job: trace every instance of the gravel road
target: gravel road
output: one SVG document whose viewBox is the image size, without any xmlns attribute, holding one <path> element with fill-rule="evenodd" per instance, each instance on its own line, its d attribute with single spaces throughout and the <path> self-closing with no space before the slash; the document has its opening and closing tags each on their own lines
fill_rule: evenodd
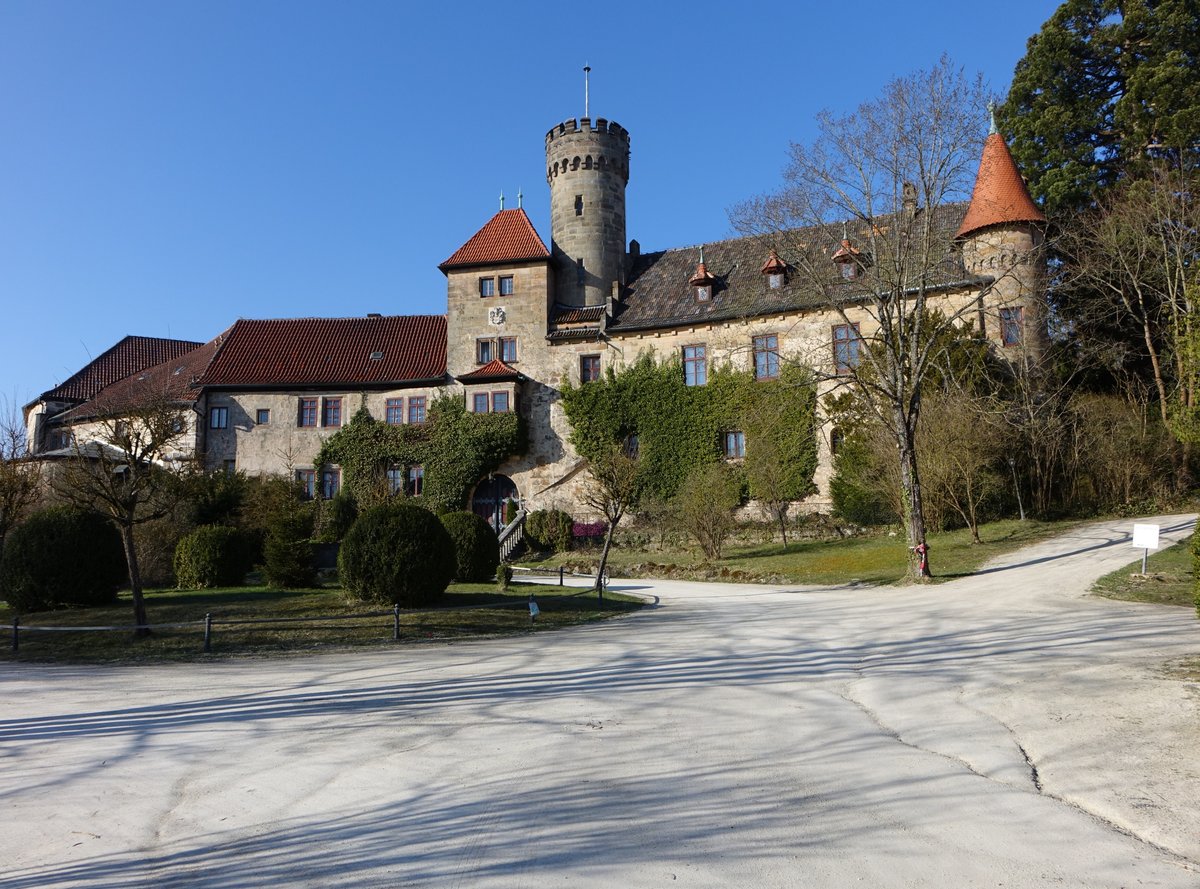
<svg viewBox="0 0 1200 889">
<path fill-rule="evenodd" d="M 1117 603 L 1085 596 L 1092 580 L 1136 558 L 1127 521 L 1096 524 L 1007 557 L 974 576 L 926 588 L 782 587 L 619 580 L 616 587 L 655 598 L 656 606 L 601 625 L 525 637 L 280 659 L 114 668 L 5 664 L 0 682 L 0 887 L 468 887 L 1041 887 L 1200 887 L 1200 686 L 1164 675 L 1163 663 L 1200 653 L 1200 623 L 1191 609 Z M 1157 517 L 1169 541 L 1187 535 L 1195 516 Z"/>
</svg>

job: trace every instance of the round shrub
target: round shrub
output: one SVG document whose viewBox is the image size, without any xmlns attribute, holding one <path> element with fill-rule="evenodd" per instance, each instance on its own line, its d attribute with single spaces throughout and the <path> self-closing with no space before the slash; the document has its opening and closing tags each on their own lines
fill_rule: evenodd
<svg viewBox="0 0 1200 889">
<path fill-rule="evenodd" d="M 472 512 L 461 511 L 444 514 L 440 518 L 454 545 L 457 563 L 455 580 L 469 582 L 485 582 L 493 579 L 499 562 L 499 546 L 497 534 L 486 520 Z"/>
<path fill-rule="evenodd" d="M 178 587 L 183 588 L 201 588 L 241 585 L 253 564 L 253 545 L 247 534 L 231 527 L 210 525 L 197 528 L 182 538 L 176 548 L 174 566 Z"/>
<path fill-rule="evenodd" d="M 312 538 L 314 527 L 314 517 L 312 511 L 294 503 L 288 508 L 284 508 L 269 519 L 263 549 L 263 572 L 269 586 L 279 589 L 295 589 L 313 586 L 317 579 Z"/>
<path fill-rule="evenodd" d="M 15 612 L 28 612 L 75 606 L 95 606 L 116 602 L 118 588 L 127 580 L 127 566 L 120 534 L 108 520 L 96 514 L 63 507 L 54 507 L 34 514 L 7 536 L 0 565 L 0 594 Z"/>
<path fill-rule="evenodd" d="M 380 504 L 363 512 L 343 540 L 338 558 L 339 576 L 345 589 L 366 601 L 388 602 L 411 608 L 429 605 L 442 594 L 455 574 L 457 566 L 453 541 L 439 520 L 428 510 L 409 502 Z"/>
<path fill-rule="evenodd" d="M 572 538 L 573 520 L 571 515 L 561 510 L 537 510 L 530 513 L 526 520 L 525 532 L 531 546 L 539 550 L 552 550 L 556 552 L 564 552 L 570 549 Z"/>
</svg>

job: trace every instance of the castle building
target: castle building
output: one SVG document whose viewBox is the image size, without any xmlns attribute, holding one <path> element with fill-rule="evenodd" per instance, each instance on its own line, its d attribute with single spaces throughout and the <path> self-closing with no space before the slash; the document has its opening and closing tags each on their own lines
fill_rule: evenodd
<svg viewBox="0 0 1200 889">
<path fill-rule="evenodd" d="M 558 123 L 544 137 L 551 210 L 550 246 L 539 236 L 523 209 L 501 209 L 439 266 L 447 281 L 446 315 L 239 320 L 209 343 L 129 337 L 25 408 L 31 448 L 48 459 L 67 456 L 96 432 L 97 419 L 152 393 L 190 408 L 184 452 L 201 455 L 209 468 L 295 475 L 312 496 L 331 496 L 340 486 L 339 468 L 311 464 L 324 438 L 335 433 L 361 405 L 385 423 L 420 424 L 434 398 L 453 392 L 474 412 L 521 412 L 530 437 L 526 453 L 512 456 L 472 493 L 472 507 L 490 515 L 500 499 L 517 498 L 532 509 L 555 507 L 578 513 L 587 464 L 574 452 L 559 393 L 563 380 L 582 385 L 645 354 L 678 359 L 688 385 L 704 385 L 713 366 L 727 363 L 767 381 L 778 375 L 781 361 L 801 361 L 819 372 L 822 394 L 834 386 L 875 324 L 857 281 L 867 240 L 848 227 L 841 238 L 824 243 L 814 231 L 807 245 L 828 257 L 829 282 L 814 288 L 811 275 L 799 275 L 786 245 L 755 236 L 645 254 L 626 238 L 625 192 L 630 175 L 630 133 L 611 120 L 582 118 Z M 934 302 L 968 318 L 1000 352 L 1037 350 L 1045 323 L 1039 312 L 1044 276 L 1041 248 L 1045 218 L 1032 201 L 1002 137 L 993 131 L 985 144 L 971 201 L 922 210 L 906 187 L 901 215 L 928 214 L 929 227 L 944 241 L 945 256 L 930 279 Z M 818 492 L 806 507 L 827 505 L 832 456 L 828 429 L 819 434 Z M 423 468 L 415 465 L 388 476 L 395 488 L 420 495 Z"/>
</svg>

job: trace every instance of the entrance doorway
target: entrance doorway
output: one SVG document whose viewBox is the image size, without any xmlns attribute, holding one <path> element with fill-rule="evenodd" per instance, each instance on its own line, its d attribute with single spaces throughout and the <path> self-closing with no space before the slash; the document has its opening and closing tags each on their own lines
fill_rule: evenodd
<svg viewBox="0 0 1200 889">
<path fill-rule="evenodd" d="M 505 502 L 517 502 L 519 498 L 517 487 L 509 477 L 497 474 L 481 480 L 477 485 L 472 497 L 471 510 L 485 519 L 499 532 L 504 526 Z"/>
</svg>

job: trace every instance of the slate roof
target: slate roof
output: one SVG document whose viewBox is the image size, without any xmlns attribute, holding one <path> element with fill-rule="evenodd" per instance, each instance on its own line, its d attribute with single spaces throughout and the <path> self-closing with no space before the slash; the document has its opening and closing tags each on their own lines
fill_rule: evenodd
<svg viewBox="0 0 1200 889">
<path fill-rule="evenodd" d="M 495 359 L 473 371 L 461 375 L 455 378 L 462 383 L 482 383 L 495 382 L 518 381 L 523 379 L 523 375 L 511 366 L 499 359 Z"/>
<path fill-rule="evenodd" d="M 554 304 L 551 320 L 555 323 L 591 323 L 598 322 L 605 312 L 606 307 L 601 305 L 577 307 L 560 304 Z"/>
<path fill-rule="evenodd" d="M 1045 216 L 1032 200 L 1017 166 L 1002 136 L 994 132 L 986 140 L 969 208 L 956 234 L 960 238 L 991 225 L 1019 222 L 1046 223 Z"/>
<path fill-rule="evenodd" d="M 523 209 L 502 210 L 494 216 L 460 248 L 438 267 L 444 271 L 451 268 L 545 259 L 550 258 L 550 253 Z"/>
<path fill-rule="evenodd" d="M 641 254 L 632 265 L 630 281 L 606 331 L 618 333 L 763 316 L 825 307 L 835 303 L 850 303 L 867 295 L 859 282 L 842 280 L 833 256 L 840 246 L 841 230 L 832 228 L 790 232 L 787 241 L 792 244 L 806 242 L 829 258 L 829 280 L 819 287 L 790 267 L 782 287 L 772 290 L 762 269 L 774 248 L 785 263 L 789 260 L 788 243 L 773 243 L 767 237 L 743 237 L 703 245 L 705 270 L 715 279 L 710 300 L 698 301 L 689 282 L 694 277 L 700 256 L 698 246 Z M 934 228 L 946 242 L 946 260 L 930 272 L 932 286 L 978 285 L 991 280 L 967 274 L 957 254 L 951 251 L 953 236 L 968 207 L 962 203 L 942 205 L 935 210 Z M 880 219 L 877 224 L 885 227 L 889 221 Z M 849 239 L 856 239 L 852 228 Z"/>
<path fill-rule="evenodd" d="M 211 364 L 196 383 L 204 387 L 242 387 L 391 385 L 439 380 L 446 374 L 446 319 L 440 315 L 374 316 L 351 318 L 311 318 L 256 320 L 241 319 L 234 324 Z"/>
<path fill-rule="evenodd" d="M 171 360 L 143 370 L 107 386 L 87 401 L 55 418 L 70 422 L 112 415 L 154 402 L 194 402 L 200 392 L 192 386 L 194 382 L 209 366 L 228 336 L 227 331 L 215 339 Z"/>
<path fill-rule="evenodd" d="M 63 382 L 43 393 L 37 400 L 46 401 L 85 401 L 93 397 L 108 385 L 145 369 L 180 356 L 200 346 L 200 342 L 130 335 L 125 337 Z"/>
</svg>

